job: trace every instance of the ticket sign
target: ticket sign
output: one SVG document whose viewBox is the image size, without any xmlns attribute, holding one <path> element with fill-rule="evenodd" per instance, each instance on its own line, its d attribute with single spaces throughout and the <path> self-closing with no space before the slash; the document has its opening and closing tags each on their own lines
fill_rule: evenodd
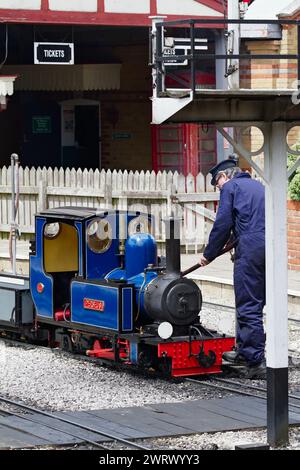
<svg viewBox="0 0 300 470">
<path fill-rule="evenodd" d="M 59 65 L 74 64 L 74 43 L 46 43 L 34 42 L 34 64 L 52 64 Z"/>
</svg>

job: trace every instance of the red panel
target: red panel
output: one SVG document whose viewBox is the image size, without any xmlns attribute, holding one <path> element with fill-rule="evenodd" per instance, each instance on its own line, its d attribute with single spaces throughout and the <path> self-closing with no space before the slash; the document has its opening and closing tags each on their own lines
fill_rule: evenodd
<svg viewBox="0 0 300 470">
<path fill-rule="evenodd" d="M 153 16 L 157 16 L 157 5 L 156 0 L 150 0 L 150 15 Z"/>
<path fill-rule="evenodd" d="M 235 344 L 235 338 L 216 338 L 214 339 L 208 339 L 201 341 L 196 340 L 192 341 L 191 353 L 198 356 L 203 343 L 203 348 L 206 355 L 212 350 L 216 355 L 216 362 L 212 367 L 206 368 L 200 364 L 195 356 L 190 356 L 190 346 L 188 341 L 180 342 L 158 344 L 158 357 L 172 357 L 172 375 L 173 377 L 219 373 L 221 372 L 222 358 L 222 354 L 227 351 L 231 351 Z"/>
<path fill-rule="evenodd" d="M 189 174 L 189 173 L 196 177 L 199 172 L 199 166 L 198 159 L 199 147 L 198 132 L 199 124 L 185 124 L 185 146 L 186 150 L 185 167 L 185 172 L 184 170 L 185 175 Z"/>
<path fill-rule="evenodd" d="M 89 310 L 103 312 L 105 309 L 105 302 L 102 300 L 98 300 L 94 299 L 84 298 L 83 301 L 83 308 Z"/>
<path fill-rule="evenodd" d="M 168 88 L 185 88 L 189 89 L 191 86 L 191 71 L 177 70 L 172 72 L 171 78 L 167 73 L 165 80 L 165 86 Z M 214 86 L 216 82 L 215 74 L 207 72 L 200 71 L 196 71 L 196 84 L 201 85 Z M 177 76 L 182 82 L 178 82 L 176 79 Z"/>
<path fill-rule="evenodd" d="M 49 0 L 41 0 L 41 9 L 44 10 L 49 10 Z"/>
<path fill-rule="evenodd" d="M 184 132 L 185 126 L 182 124 L 170 124 L 168 125 L 152 126 L 152 157 L 153 169 L 156 171 L 177 171 L 180 173 L 184 173 L 185 150 L 184 147 Z"/>
<path fill-rule="evenodd" d="M 103 14 L 104 14 L 105 10 L 105 6 L 104 1 L 106 0 L 98 0 L 98 13 Z"/>
</svg>

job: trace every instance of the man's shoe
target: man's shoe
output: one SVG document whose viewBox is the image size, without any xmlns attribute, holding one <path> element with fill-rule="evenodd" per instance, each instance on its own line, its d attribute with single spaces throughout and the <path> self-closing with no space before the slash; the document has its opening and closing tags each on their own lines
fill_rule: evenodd
<svg viewBox="0 0 300 470">
<path fill-rule="evenodd" d="M 264 359 L 262 362 L 248 367 L 246 378 L 251 379 L 266 379 L 266 363 Z"/>
<path fill-rule="evenodd" d="M 230 363 L 234 365 L 243 365 L 243 366 L 247 365 L 247 360 L 236 351 L 229 351 L 224 353 L 223 353 L 222 357 L 224 360 L 225 361 Z"/>
</svg>

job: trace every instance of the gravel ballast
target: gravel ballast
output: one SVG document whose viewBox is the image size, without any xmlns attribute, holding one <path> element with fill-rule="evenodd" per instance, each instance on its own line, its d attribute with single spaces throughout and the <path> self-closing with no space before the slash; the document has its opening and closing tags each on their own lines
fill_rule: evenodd
<svg viewBox="0 0 300 470">
<path fill-rule="evenodd" d="M 0 339 L 0 395 L 14 399 L 43 410 L 60 411 L 77 411 L 139 406 L 144 406 L 150 404 L 180 402 L 189 400 L 219 398 L 230 395 L 231 393 L 206 387 L 200 387 L 187 382 L 178 382 L 146 377 L 142 375 L 100 366 L 94 363 L 76 359 L 61 352 L 57 353 L 50 349 L 24 345 L 13 346 Z M 241 443 L 266 441 L 265 431 L 205 434 L 171 439 L 160 439 L 153 442 L 153 446 L 165 449 L 227 449 Z M 211 307 L 202 309 L 202 320 L 205 325 L 220 330 L 220 326 L 228 333 L 232 333 L 234 329 L 228 311 Z M 300 390 L 300 368 L 291 368 L 289 373 L 290 391 Z M 294 350 L 300 353 L 299 334 L 299 328 L 294 324 L 290 331 Z M 289 448 L 300 448 L 300 432 L 296 428 L 291 431 L 291 442 Z M 266 387 L 265 381 L 246 381 L 250 383 Z"/>
<path fill-rule="evenodd" d="M 177 402 L 202 398 L 215 398 L 221 396 L 217 390 L 206 389 L 187 383 L 178 383 L 161 379 L 144 377 L 143 375 L 102 367 L 94 363 L 78 360 L 62 353 L 56 354 L 49 349 L 35 347 L 29 349 L 21 347 L 8 346 L 0 340 L 0 356 L 2 356 L 0 371 L 0 394 L 46 410 L 61 410 L 70 411 L 139 406 L 149 404 Z"/>
</svg>

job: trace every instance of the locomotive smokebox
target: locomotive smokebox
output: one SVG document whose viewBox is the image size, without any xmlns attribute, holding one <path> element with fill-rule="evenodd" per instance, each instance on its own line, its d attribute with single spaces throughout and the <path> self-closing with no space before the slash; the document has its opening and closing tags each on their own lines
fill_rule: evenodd
<svg viewBox="0 0 300 470">
<path fill-rule="evenodd" d="M 160 321 L 168 321 L 174 325 L 183 326 L 191 324 L 197 321 L 202 304 L 202 299 L 201 292 L 197 285 L 191 280 L 182 277 L 180 270 L 180 219 L 171 218 L 166 221 L 167 225 L 166 236 L 166 272 L 150 282 L 145 289 L 144 298 L 144 304 L 146 312 L 153 320 Z"/>
</svg>

